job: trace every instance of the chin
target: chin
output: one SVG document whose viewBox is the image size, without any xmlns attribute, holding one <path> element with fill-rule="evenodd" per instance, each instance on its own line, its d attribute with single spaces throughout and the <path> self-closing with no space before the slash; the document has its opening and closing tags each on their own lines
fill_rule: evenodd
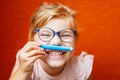
<svg viewBox="0 0 120 80">
<path fill-rule="evenodd" d="M 49 60 L 48 62 L 47 60 L 47 64 L 51 67 L 54 67 L 55 68 L 64 66 L 66 63 L 64 60 Z"/>
<path fill-rule="evenodd" d="M 62 67 L 63 66 L 70 60 L 72 53 L 68 52 L 58 51 L 46 51 L 47 55 L 46 56 L 46 60 L 45 60 L 47 64 L 51 67 L 55 67 L 53 68 L 57 67 L 55 68 L 59 67 Z"/>
</svg>

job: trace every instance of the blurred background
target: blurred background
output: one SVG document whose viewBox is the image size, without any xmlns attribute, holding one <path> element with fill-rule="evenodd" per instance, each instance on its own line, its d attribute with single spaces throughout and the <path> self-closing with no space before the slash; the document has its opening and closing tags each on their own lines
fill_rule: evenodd
<svg viewBox="0 0 120 80">
<path fill-rule="evenodd" d="M 57 3 L 61 3 L 67 5 L 73 9 L 77 12 L 75 18 L 76 16 L 77 27 L 79 35 L 75 53 L 75 55 L 80 55 L 81 51 L 85 51 L 95 56 L 94 61 L 92 76 L 93 80 L 120 80 L 120 30 L 120 1 L 118 0 L 0 0 L 0 79 L 3 80 L 8 80 L 10 74 L 15 62 L 15 57 L 18 50 L 23 47 L 23 46 L 27 41 L 28 37 L 28 33 L 30 18 L 35 9 L 43 2 Z"/>
</svg>

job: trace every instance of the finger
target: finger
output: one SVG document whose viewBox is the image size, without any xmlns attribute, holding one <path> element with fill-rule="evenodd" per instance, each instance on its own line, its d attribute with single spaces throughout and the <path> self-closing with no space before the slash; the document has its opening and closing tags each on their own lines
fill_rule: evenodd
<svg viewBox="0 0 120 80">
<path fill-rule="evenodd" d="M 19 50 L 19 57 L 21 60 L 25 60 L 30 57 L 32 57 L 38 55 L 45 55 L 47 53 L 43 50 L 32 50 L 28 52 L 24 52 L 23 50 Z"/>
<path fill-rule="evenodd" d="M 36 45 L 40 46 L 40 44 L 34 41 L 30 41 L 26 43 L 28 44 L 24 45 L 26 46 L 30 44 L 32 45 Z"/>
<path fill-rule="evenodd" d="M 23 48 L 29 46 L 29 45 L 33 45 L 40 46 L 40 43 L 38 43 L 34 41 L 30 41 L 26 43 Z"/>
<path fill-rule="evenodd" d="M 30 44 L 22 48 L 23 51 L 28 52 L 35 49 L 38 50 L 44 50 L 37 45 Z"/>
<path fill-rule="evenodd" d="M 30 56 L 28 64 L 33 64 L 36 60 L 42 58 L 40 57 L 44 57 L 42 55 L 39 55 L 31 57 Z"/>
<path fill-rule="evenodd" d="M 28 57 L 30 57 L 38 55 L 45 55 L 45 51 L 41 50 L 33 50 L 27 53 Z"/>
</svg>

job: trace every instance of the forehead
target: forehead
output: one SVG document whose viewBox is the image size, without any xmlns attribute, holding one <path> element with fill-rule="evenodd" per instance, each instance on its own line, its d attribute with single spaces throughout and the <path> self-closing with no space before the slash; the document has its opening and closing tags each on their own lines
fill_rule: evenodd
<svg viewBox="0 0 120 80">
<path fill-rule="evenodd" d="M 73 24 L 72 26 L 69 19 L 70 18 L 54 18 L 52 19 L 45 25 L 42 27 L 47 27 L 52 29 L 56 31 L 59 31 L 63 29 L 68 28 L 72 29 Z"/>
</svg>

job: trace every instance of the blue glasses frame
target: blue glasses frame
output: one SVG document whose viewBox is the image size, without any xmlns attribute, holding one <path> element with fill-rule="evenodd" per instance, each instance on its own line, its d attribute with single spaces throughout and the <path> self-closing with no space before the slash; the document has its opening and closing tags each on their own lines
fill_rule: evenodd
<svg viewBox="0 0 120 80">
<path fill-rule="evenodd" d="M 74 34 L 74 36 L 77 35 L 77 31 L 75 30 L 74 30 L 67 28 L 61 30 L 57 32 L 56 32 L 52 29 L 47 27 L 43 27 L 49 29 L 53 32 L 53 35 L 49 41 L 54 38 L 55 35 L 57 34 L 60 39 L 64 42 L 66 42 L 62 40 L 60 36 L 60 32 L 64 30 L 71 30 Z M 40 30 L 44 28 L 36 28 L 34 31 L 34 32 L 38 32 L 39 33 Z M 39 38 L 43 41 L 45 41 L 41 39 L 39 34 L 38 34 Z M 48 42 L 48 41 L 47 40 L 47 42 Z"/>
</svg>

